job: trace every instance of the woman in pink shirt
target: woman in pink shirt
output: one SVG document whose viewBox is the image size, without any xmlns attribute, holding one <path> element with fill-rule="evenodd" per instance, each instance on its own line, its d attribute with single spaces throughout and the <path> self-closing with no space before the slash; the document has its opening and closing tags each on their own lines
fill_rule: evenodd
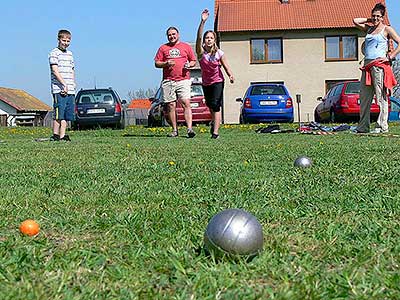
<svg viewBox="0 0 400 300">
<path fill-rule="evenodd" d="M 234 78 L 230 69 L 223 51 L 218 48 L 216 44 L 216 33 L 213 31 L 206 31 L 203 36 L 204 25 L 209 16 L 209 12 L 206 8 L 201 15 L 201 21 L 197 32 L 196 47 L 196 52 L 200 63 L 202 78 L 202 85 L 207 106 L 209 107 L 212 115 L 212 123 L 210 131 L 212 140 L 219 138 L 219 128 L 221 121 L 221 109 L 223 98 L 224 78 L 221 69 L 222 65 L 232 84 L 234 82 Z"/>
</svg>

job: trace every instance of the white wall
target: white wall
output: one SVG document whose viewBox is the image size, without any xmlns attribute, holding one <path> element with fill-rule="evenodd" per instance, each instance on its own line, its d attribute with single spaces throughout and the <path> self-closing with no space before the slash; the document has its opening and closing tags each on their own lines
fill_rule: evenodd
<svg viewBox="0 0 400 300">
<path fill-rule="evenodd" d="M 11 106 L 4 102 L 0 100 L 0 115 L 7 115 L 7 122 L 11 122 L 10 126 L 15 126 L 15 120 L 12 119 L 11 116 L 17 113 L 17 110 Z"/>
</svg>

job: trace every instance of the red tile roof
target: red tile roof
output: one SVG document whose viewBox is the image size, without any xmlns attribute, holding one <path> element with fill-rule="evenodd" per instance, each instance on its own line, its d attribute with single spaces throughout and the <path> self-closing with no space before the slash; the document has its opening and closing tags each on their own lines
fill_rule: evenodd
<svg viewBox="0 0 400 300">
<path fill-rule="evenodd" d="M 148 99 L 133 99 L 130 103 L 128 107 L 129 108 L 142 108 L 146 109 L 150 108 L 151 104 L 151 101 Z"/>
<path fill-rule="evenodd" d="M 48 111 L 52 110 L 52 108 L 38 99 L 34 97 L 26 92 L 22 90 L 15 89 L 5 88 L 0 87 L 0 100 L 6 103 L 14 108 L 19 111 Z"/>
<path fill-rule="evenodd" d="M 369 17 L 372 9 L 376 3 L 385 3 L 385 0 L 289 0 L 289 4 L 282 4 L 280 0 L 215 0 L 217 31 L 222 32 L 268 30 L 307 29 L 334 28 L 349 28 L 354 27 L 352 20 L 356 17 Z M 384 21 L 389 24 L 387 16 Z"/>
</svg>

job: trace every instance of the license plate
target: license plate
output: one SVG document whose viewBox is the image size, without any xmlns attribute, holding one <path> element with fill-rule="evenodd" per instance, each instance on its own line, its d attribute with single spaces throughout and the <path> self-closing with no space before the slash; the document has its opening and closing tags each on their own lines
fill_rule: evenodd
<svg viewBox="0 0 400 300">
<path fill-rule="evenodd" d="M 277 101 L 265 100 L 264 101 L 260 101 L 260 105 L 265 106 L 263 105 L 267 106 L 266 105 L 272 106 L 270 105 L 277 105 Z"/>
<path fill-rule="evenodd" d="M 105 109 L 104 108 L 101 108 L 97 109 L 88 109 L 87 112 L 88 114 L 92 114 L 105 113 Z"/>
<path fill-rule="evenodd" d="M 195 108 L 199 107 L 199 103 L 195 103 L 197 102 L 193 103 L 190 104 L 191 108 Z"/>
</svg>

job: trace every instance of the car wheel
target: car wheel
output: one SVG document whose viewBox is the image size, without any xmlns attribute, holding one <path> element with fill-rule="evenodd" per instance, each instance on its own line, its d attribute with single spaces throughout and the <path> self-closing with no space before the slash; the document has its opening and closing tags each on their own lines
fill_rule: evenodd
<svg viewBox="0 0 400 300">
<path fill-rule="evenodd" d="M 321 119 L 317 112 L 315 110 L 314 115 L 314 121 L 318 123 L 322 122 L 321 121 Z"/>
<path fill-rule="evenodd" d="M 335 123 L 337 120 L 337 118 L 335 113 L 333 109 L 330 111 L 330 123 Z"/>
<path fill-rule="evenodd" d="M 168 127 L 169 125 L 168 121 L 167 120 L 167 119 L 163 113 L 161 116 L 160 126 L 163 127 Z"/>
<path fill-rule="evenodd" d="M 118 124 L 117 122 L 117 128 L 120 129 L 125 129 L 125 123 L 123 118 Z"/>
<path fill-rule="evenodd" d="M 79 130 L 80 127 L 79 126 L 76 122 L 72 122 L 71 125 L 71 129 L 74 130 Z"/>
<path fill-rule="evenodd" d="M 148 115 L 148 127 L 154 127 L 155 121 L 153 116 L 152 115 Z"/>
</svg>

